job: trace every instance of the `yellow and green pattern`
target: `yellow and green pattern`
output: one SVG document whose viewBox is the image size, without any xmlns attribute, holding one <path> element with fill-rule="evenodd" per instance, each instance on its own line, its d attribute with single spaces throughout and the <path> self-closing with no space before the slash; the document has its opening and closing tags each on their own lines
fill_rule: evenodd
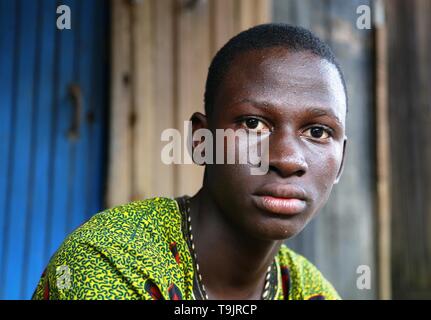
<svg viewBox="0 0 431 320">
<path fill-rule="evenodd" d="M 192 257 L 182 227 L 183 217 L 175 199 L 159 197 L 132 202 L 103 211 L 97 214 L 67 237 L 61 246 L 51 259 L 40 280 L 32 299 L 94 299 L 103 300 L 107 299 L 124 300 L 140 299 L 149 300 L 163 299 L 176 300 L 182 299 L 191 300 L 195 299 L 193 292 L 194 267 Z M 282 245 L 276 258 L 280 288 L 277 292 L 276 299 L 302 300 L 307 299 L 341 299 L 334 288 L 307 259 Z"/>
</svg>

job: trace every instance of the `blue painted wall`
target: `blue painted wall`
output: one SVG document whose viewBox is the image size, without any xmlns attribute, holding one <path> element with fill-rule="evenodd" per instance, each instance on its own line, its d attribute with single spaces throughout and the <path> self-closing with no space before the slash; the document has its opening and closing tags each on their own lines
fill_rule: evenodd
<svg viewBox="0 0 431 320">
<path fill-rule="evenodd" d="M 103 204 L 106 152 L 107 82 L 108 48 L 107 44 L 108 16 L 108 1 L 97 0 L 54 1 L 50 0 L 0 0 L 0 299 L 27 299 L 31 297 L 40 276 L 50 257 L 68 234 L 95 213 L 101 210 Z M 56 29 L 57 5 L 66 4 L 71 8 L 72 30 L 60 30 Z M 79 103 L 71 97 L 70 88 L 73 84 L 81 94 L 80 112 L 75 111 Z M 80 123 L 77 128 L 78 136 L 75 140 L 68 133 L 74 123 Z"/>
</svg>

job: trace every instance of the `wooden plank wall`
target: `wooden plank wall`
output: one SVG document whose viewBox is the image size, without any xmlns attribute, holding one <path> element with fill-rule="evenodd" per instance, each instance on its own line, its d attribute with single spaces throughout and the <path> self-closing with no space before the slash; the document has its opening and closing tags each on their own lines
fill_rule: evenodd
<svg viewBox="0 0 431 320">
<path fill-rule="evenodd" d="M 335 186 L 328 203 L 316 218 L 305 229 L 299 236 L 288 241 L 288 245 L 300 252 L 316 264 L 326 277 L 332 282 L 343 298 L 360 299 L 372 299 L 376 297 L 378 279 L 376 270 L 375 231 L 375 199 L 376 185 L 375 170 L 374 129 L 373 38 L 371 30 L 360 30 L 356 28 L 356 10 L 359 5 L 365 4 L 370 5 L 370 1 L 362 1 L 326 0 L 322 1 L 306 0 L 274 0 L 274 9 L 273 16 L 275 21 L 301 25 L 312 30 L 331 45 L 344 71 L 347 83 L 349 98 L 349 109 L 347 121 L 347 129 L 348 143 L 345 170 L 339 184 Z M 358 275 L 356 271 L 359 265 L 366 265 L 370 267 L 372 279 L 371 290 L 358 290 L 356 283 Z"/>
<path fill-rule="evenodd" d="M 388 43 L 387 38 L 388 32 L 386 14 L 386 6 L 384 0 L 375 0 L 373 4 L 374 34 L 375 58 L 375 85 L 376 107 L 376 167 L 377 199 L 376 207 L 377 211 L 376 228 L 376 249 L 377 259 L 376 263 L 378 271 L 378 298 L 387 300 L 392 298 L 391 261 L 391 194 L 390 195 L 391 183 L 390 126 L 388 98 L 389 94 L 388 89 Z"/>
<path fill-rule="evenodd" d="M 399 299 L 431 299 L 431 146 L 430 142 L 431 132 L 431 44 L 429 32 L 431 28 L 431 2 L 427 0 L 414 0 L 410 1 L 392 0 L 387 2 L 388 38 L 388 73 L 390 134 L 391 138 L 391 169 L 392 182 L 391 186 L 392 202 L 392 275 L 393 297 Z"/>
<path fill-rule="evenodd" d="M 174 0 L 112 0 L 112 33 L 111 114 L 110 127 L 111 145 L 109 159 L 107 206 L 112 206 L 134 200 L 154 196 L 174 196 L 184 194 L 192 194 L 197 191 L 202 182 L 203 168 L 193 165 L 164 165 L 160 159 L 161 150 L 165 144 L 160 138 L 161 132 L 168 128 L 176 128 L 183 132 L 183 121 L 188 120 L 194 111 L 203 111 L 203 98 L 206 75 L 212 56 L 228 39 L 240 31 L 253 25 L 270 21 L 271 0 L 218 0 L 196 1 Z"/>
</svg>

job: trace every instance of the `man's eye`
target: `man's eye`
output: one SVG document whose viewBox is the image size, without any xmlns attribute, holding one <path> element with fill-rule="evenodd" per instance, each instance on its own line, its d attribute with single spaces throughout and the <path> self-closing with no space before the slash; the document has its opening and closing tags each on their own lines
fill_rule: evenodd
<svg viewBox="0 0 431 320">
<path fill-rule="evenodd" d="M 308 129 L 304 132 L 306 136 L 315 139 L 328 139 L 330 136 L 329 130 L 323 127 L 319 126 L 315 126 Z"/>
<path fill-rule="evenodd" d="M 244 126 L 250 131 L 261 132 L 266 132 L 270 130 L 266 124 L 262 121 L 256 118 L 249 118 L 244 120 L 240 123 Z"/>
</svg>

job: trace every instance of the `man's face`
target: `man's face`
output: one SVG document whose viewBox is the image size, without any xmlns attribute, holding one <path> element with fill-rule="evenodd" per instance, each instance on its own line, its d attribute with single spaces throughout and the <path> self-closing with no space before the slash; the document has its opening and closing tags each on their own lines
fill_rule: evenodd
<svg viewBox="0 0 431 320">
<path fill-rule="evenodd" d="M 243 232 L 261 239 L 278 240 L 290 238 L 300 232 L 327 200 L 333 185 L 338 180 L 344 158 L 346 101 L 341 80 L 337 70 L 333 64 L 311 53 L 305 52 L 292 52 L 284 48 L 270 48 L 245 52 L 236 57 L 220 85 L 215 98 L 213 111 L 208 122 L 208 127 L 213 133 L 217 129 L 244 129 L 249 132 L 259 130 L 266 132 L 269 140 L 269 168 L 265 175 L 250 175 L 250 164 L 221 164 L 207 165 L 207 187 L 219 207 L 233 225 Z"/>
</svg>

